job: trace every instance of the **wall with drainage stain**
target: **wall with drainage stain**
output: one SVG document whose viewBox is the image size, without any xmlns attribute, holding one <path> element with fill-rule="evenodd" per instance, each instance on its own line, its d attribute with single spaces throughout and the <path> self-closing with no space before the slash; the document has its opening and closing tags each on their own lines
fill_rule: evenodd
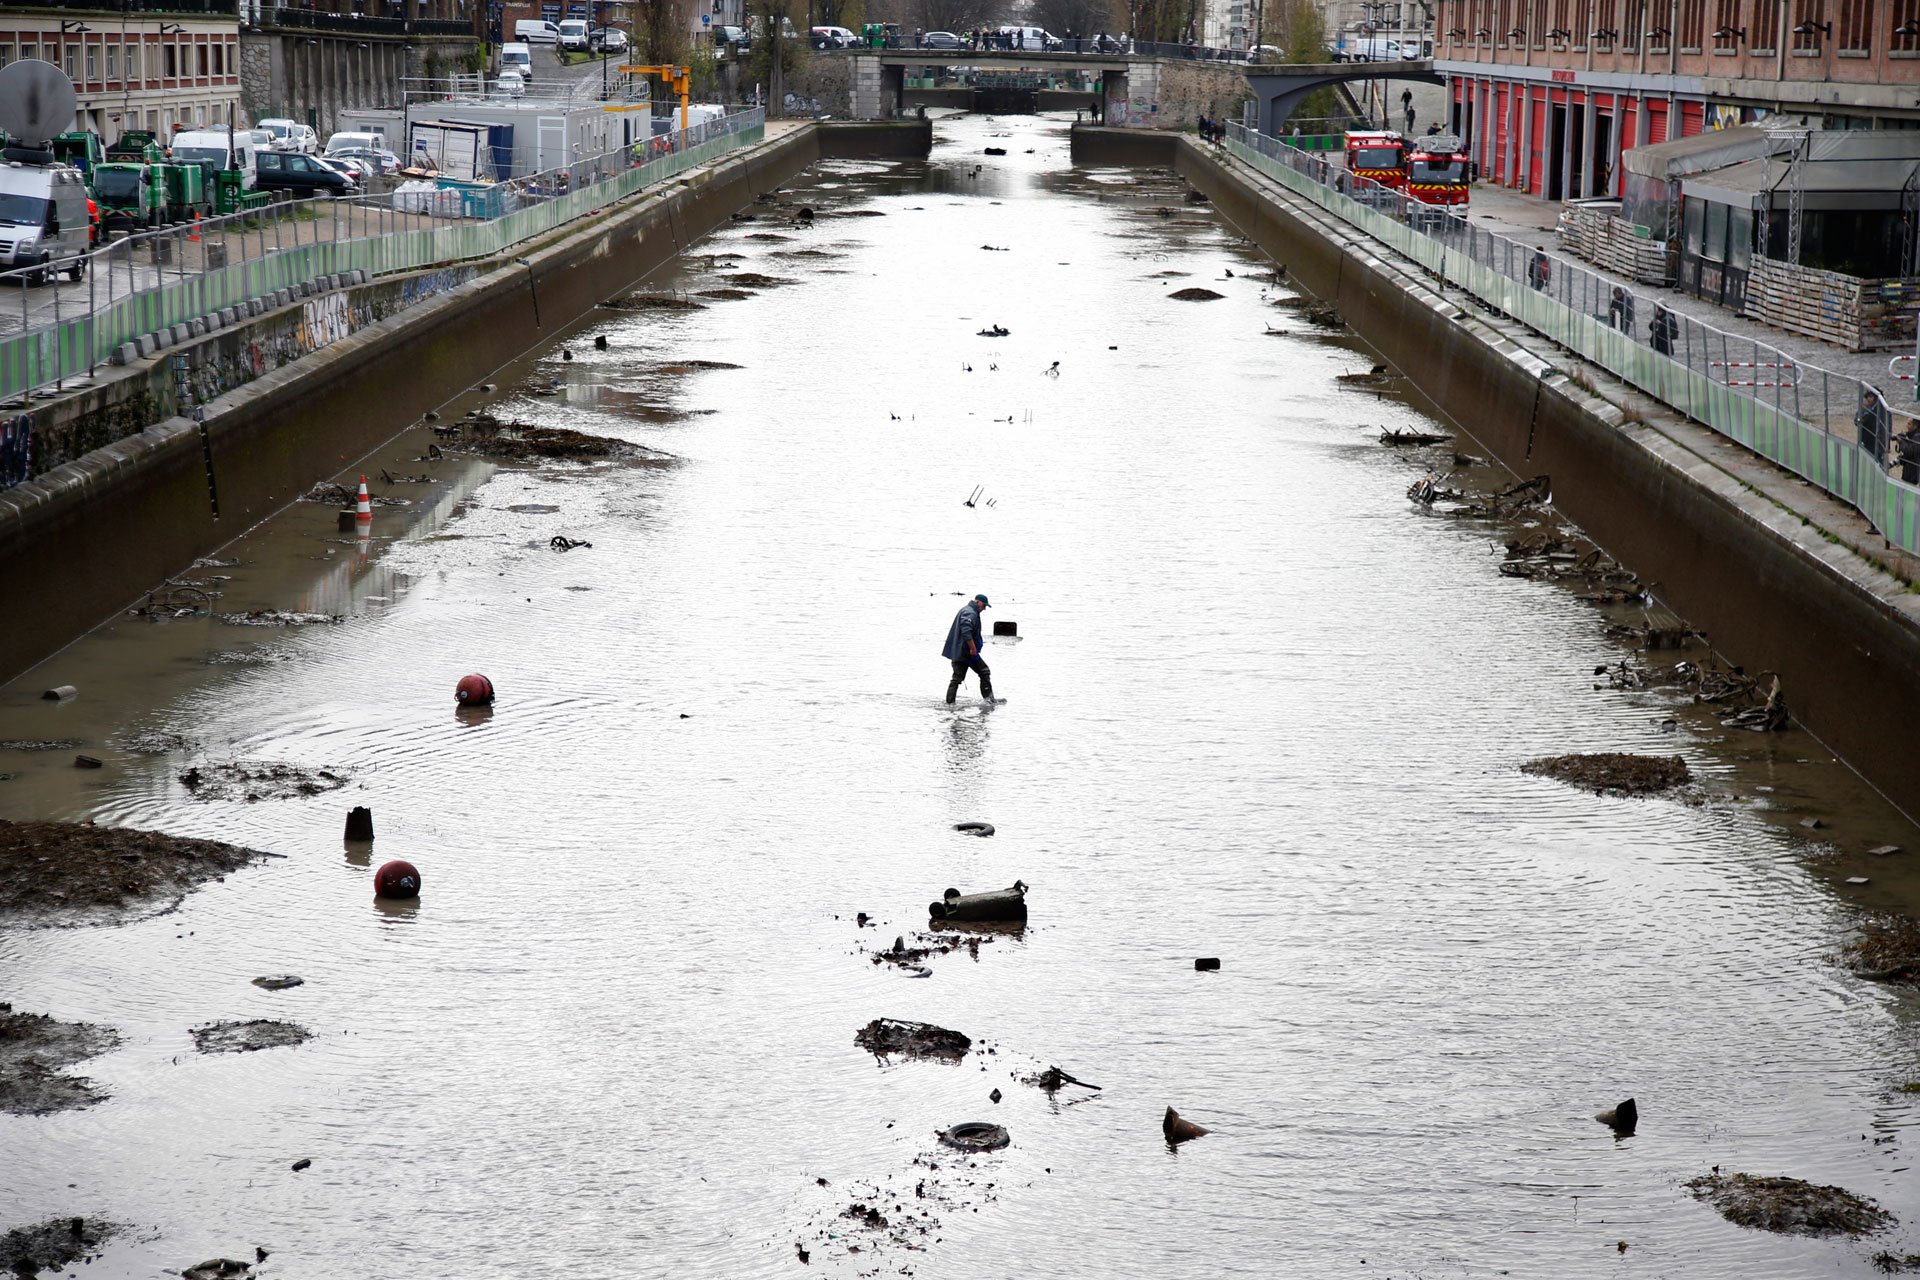
<svg viewBox="0 0 1920 1280">
<path fill-rule="evenodd" d="M 1385 259 L 1386 250 L 1349 227 L 1329 235 L 1296 204 L 1273 195 L 1190 138 L 1180 138 L 1173 158 L 1177 172 L 1207 196 L 1230 223 L 1288 269 L 1289 278 L 1335 307 L 1357 335 L 1408 378 L 1429 406 L 1519 476 L 1550 475 L 1556 507 L 1645 582 L 1657 583 L 1660 600 L 1714 639 L 1716 651 L 1749 671 L 1778 671 L 1792 714 L 1910 815 L 1920 814 L 1920 649 L 1920 628 L 1905 584 L 1872 570 L 1732 475 L 1588 392 L 1558 369 L 1582 363 L 1541 339 L 1530 345 L 1553 354 L 1553 365 L 1479 321 L 1479 315 L 1437 294 L 1415 268 Z"/>
</svg>

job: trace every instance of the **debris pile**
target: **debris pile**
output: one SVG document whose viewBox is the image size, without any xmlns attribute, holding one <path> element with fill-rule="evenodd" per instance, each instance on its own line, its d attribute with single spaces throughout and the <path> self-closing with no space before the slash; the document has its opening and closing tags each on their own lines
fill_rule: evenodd
<svg viewBox="0 0 1920 1280">
<path fill-rule="evenodd" d="M 1685 1184 L 1695 1198 L 1712 1205 L 1729 1221 L 1741 1226 L 1784 1234 L 1818 1237 L 1855 1236 L 1877 1232 L 1894 1224 L 1894 1216 L 1873 1201 L 1835 1186 L 1819 1186 L 1796 1178 L 1719 1172 L 1698 1177 Z"/>
<path fill-rule="evenodd" d="M 17 1115 L 41 1115 L 93 1105 L 108 1096 L 87 1079 L 65 1074 L 61 1069 L 118 1047 L 121 1037 L 109 1028 L 79 1023 L 61 1023 L 46 1015 L 0 1012 L 0 1111 Z"/>
<path fill-rule="evenodd" d="M 1598 794 L 1642 795 L 1656 793 L 1686 784 L 1691 778 L 1685 760 L 1678 756 L 1660 757 L 1621 753 L 1570 754 L 1530 761 L 1520 766 L 1525 773 L 1552 778 Z"/>
<path fill-rule="evenodd" d="M 927 1023 L 883 1018 L 872 1021 L 855 1034 L 855 1043 L 883 1060 L 890 1057 L 957 1062 L 971 1049 L 972 1040 L 964 1034 Z"/>
<path fill-rule="evenodd" d="M 1185 301 L 1201 301 L 1216 300 L 1226 296 L 1220 293 L 1204 287 L 1192 286 L 1175 291 L 1167 295 L 1170 299 Z"/>
<path fill-rule="evenodd" d="M 637 293 L 603 301 L 600 305 L 604 308 L 622 311 L 692 311 L 704 309 L 704 304 L 672 294 Z"/>
<path fill-rule="evenodd" d="M 924 962 L 933 957 L 964 951 L 977 963 L 982 944 L 991 941 L 994 932 L 990 930 L 964 932 L 920 932 L 897 936 L 890 947 L 868 951 L 872 963 L 876 965 L 890 964 L 918 976 L 929 976 L 931 971 L 925 968 Z"/>
<path fill-rule="evenodd" d="M 464 421 L 464 437 L 456 444 L 449 444 L 448 450 L 498 460 L 517 461 L 604 459 L 632 460 L 661 458 L 655 452 L 627 442 L 554 427 L 544 427 L 517 421 L 504 421 L 490 414 L 476 413 Z"/>
<path fill-rule="evenodd" d="M 242 1053 L 301 1044 L 312 1037 L 312 1033 L 296 1024 L 270 1020 L 218 1022 L 195 1028 L 191 1032 L 197 1050 L 203 1054 Z"/>
<path fill-rule="evenodd" d="M 269 609 L 256 609 L 241 613 L 220 614 L 220 621 L 229 625 L 267 627 L 336 624 L 344 621 L 344 615 L 336 615 Z"/>
<path fill-rule="evenodd" d="M 202 881 L 236 871 L 263 854 L 239 846 L 138 830 L 53 822 L 20 822 L 0 820 L 0 918 L 42 913 L 99 910 L 113 911 L 160 897 L 176 902 Z"/>
<path fill-rule="evenodd" d="M 1904 916 L 1884 913 L 1868 916 L 1859 935 L 1842 947 L 1841 960 L 1855 975 L 1868 980 L 1890 982 L 1911 982 L 1920 979 L 1920 922 Z"/>
<path fill-rule="evenodd" d="M 1382 428 L 1379 438 L 1381 444 L 1397 446 L 1421 446 L 1449 443 L 1452 437 L 1442 434 L 1422 432 L 1408 429 Z"/>
<path fill-rule="evenodd" d="M 308 769 L 280 762 L 233 762 L 197 765 L 182 771 L 177 778 L 196 799 L 257 801 L 267 799 L 283 799 L 321 794 L 346 786 L 350 779 L 348 771 L 331 769 Z"/>
<path fill-rule="evenodd" d="M 120 1229 L 122 1225 L 85 1217 L 61 1217 L 10 1230 L 0 1237 L 0 1271 L 10 1276 L 31 1277 L 39 1272 L 58 1273 L 83 1260 Z"/>
</svg>

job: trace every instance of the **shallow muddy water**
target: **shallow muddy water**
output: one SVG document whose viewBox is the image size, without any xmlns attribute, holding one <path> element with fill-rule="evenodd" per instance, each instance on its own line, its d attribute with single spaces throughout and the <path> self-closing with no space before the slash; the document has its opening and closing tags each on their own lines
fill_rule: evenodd
<svg viewBox="0 0 1920 1280">
<path fill-rule="evenodd" d="M 1681 1187 L 1713 1166 L 1840 1184 L 1913 1218 L 1914 1035 L 1902 993 L 1853 979 L 1830 960 L 1861 906 L 1911 906 L 1920 838 L 1806 735 L 1737 733 L 1659 693 L 1595 692 L 1593 667 L 1620 659 L 1601 612 L 1561 587 L 1500 577 L 1497 530 L 1411 509 L 1406 485 L 1448 451 L 1382 448 L 1379 426 L 1432 426 L 1414 407 L 1337 385 L 1371 357 L 1277 305 L 1268 265 L 1166 175 L 1071 169 L 1063 121 L 957 118 L 925 164 L 826 164 L 783 193 L 823 215 L 801 229 L 764 204 L 646 287 L 698 296 L 743 270 L 788 282 L 687 310 L 604 311 L 451 406 L 621 437 L 678 462 L 513 469 L 424 455 L 433 437 L 417 429 L 350 470 L 411 505 L 378 508 L 369 546 L 336 532 L 331 507 L 302 502 L 188 575 L 221 592 L 215 613 L 286 609 L 342 619 L 262 628 L 205 617 L 119 619 L 0 692 L 5 739 L 79 739 L 106 767 L 76 771 L 69 752 L 0 751 L 0 815 L 148 826 L 286 854 L 206 886 L 175 912 L 112 928 L 0 929 L 0 1000 L 118 1031 L 120 1047 L 74 1068 L 112 1096 L 89 1110 L 0 1119 L 0 1227 L 82 1213 L 130 1224 L 86 1274 L 141 1277 L 267 1248 L 259 1274 L 290 1277 L 720 1276 L 1858 1276 L 1875 1249 L 1920 1250 L 1908 1225 L 1875 1242 L 1786 1240 L 1730 1226 Z M 1685 754 L 1706 802 L 1597 797 L 1517 769 L 1540 755 L 1611 750 Z M 924 927 L 931 898 L 1027 882 L 1029 927 L 905 968 L 868 955 Z M 943 706 L 947 622 L 975 590 L 1022 635 L 988 647 L 1001 707 Z M 232 760 L 326 767 L 348 783 L 316 796 L 198 799 L 178 773 Z M 875 1061 L 853 1038 L 873 1018 L 923 1019 L 974 1037 L 961 1061 Z M 192 1028 L 256 1018 L 298 1023 L 313 1039 L 252 1053 L 197 1054 Z M 404 856 L 424 877 L 417 904 L 373 902 L 370 866 Z M 967 1156 L 939 1147 L 934 1131 L 977 1119 L 1007 1127 L 1007 1149 Z M 456 712 L 453 685 L 485 671 L 501 692 L 492 715 Z M 1103 1088 L 1046 1095 L 1016 1079 L 1053 1063 Z M 339 840 L 347 807 L 367 804 L 379 830 L 372 855 Z M 1213 1133 L 1173 1152 L 1159 1129 L 1168 1105 Z M 1636 1096 L 1639 1134 L 1619 1141 L 1591 1115 Z"/>
</svg>

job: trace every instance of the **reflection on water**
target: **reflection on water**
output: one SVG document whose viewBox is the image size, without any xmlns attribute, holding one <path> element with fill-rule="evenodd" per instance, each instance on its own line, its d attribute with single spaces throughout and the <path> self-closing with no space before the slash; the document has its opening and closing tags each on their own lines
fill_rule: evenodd
<svg viewBox="0 0 1920 1280">
<path fill-rule="evenodd" d="M 435 480 L 387 487 L 366 559 L 325 508 L 305 503 L 237 543 L 220 611 L 273 607 L 345 615 L 343 624 L 269 630 L 121 619 L 0 694 L 12 737 L 77 737 L 99 748 L 103 771 L 9 752 L 6 809 L 226 837 L 288 856 L 206 887 L 174 914 L 124 928 L 0 933 L 0 969 L 15 1007 L 118 1027 L 126 1045 L 82 1069 L 113 1097 L 92 1110 L 0 1122 L 0 1224 L 84 1212 L 135 1223 L 90 1274 L 144 1276 L 265 1246 L 277 1276 L 790 1275 L 804 1238 L 816 1271 L 920 1275 L 1858 1276 L 1873 1245 L 1775 1239 L 1730 1227 L 1679 1189 L 1712 1165 L 1842 1184 L 1912 1216 L 1913 1039 L 1894 996 L 1825 962 L 1854 902 L 1911 902 L 1905 863 L 1860 851 L 1916 839 L 1803 735 L 1732 737 L 1693 709 L 1590 688 L 1592 666 L 1618 657 L 1593 609 L 1552 586 L 1500 578 L 1487 530 L 1413 515 L 1399 495 L 1430 459 L 1377 447 L 1378 426 L 1422 423 L 1407 406 L 1337 389 L 1371 357 L 1325 337 L 1289 337 L 1267 266 L 1165 175 L 1071 170 L 1061 121 L 955 120 L 926 164 L 827 164 L 785 193 L 824 212 L 808 231 L 763 205 L 650 286 L 694 294 L 747 269 L 797 282 L 682 312 L 602 313 L 500 377 L 507 412 L 660 448 L 674 466 L 513 471 L 439 460 L 410 434 L 353 468 Z M 1006 1125 L 1014 1143 L 966 1170 L 992 1189 L 945 1190 L 926 1249 L 849 1252 L 853 1188 L 910 1199 L 937 1129 L 979 1118 Z M 1575 749 L 1682 751 L 1716 797 L 1704 805 L 1606 800 L 1517 773 L 1520 760 Z M 931 898 L 1027 882 L 1029 928 L 928 962 L 920 980 L 866 952 L 924 926 Z M 190 755 L 352 767 L 349 791 L 304 801 L 191 803 L 174 777 Z M 989 654 L 1006 706 L 945 708 L 941 641 L 958 598 L 982 590 L 1023 635 Z M 873 1062 L 852 1034 L 875 1016 L 935 1021 L 983 1046 L 960 1066 Z M 270 1015 L 313 1030 L 303 1047 L 207 1059 L 191 1052 L 190 1026 Z M 423 871 L 418 902 L 374 901 L 369 868 L 403 856 Z M 129 727 L 185 734 L 186 751 L 147 757 L 102 744 Z M 495 709 L 454 709 L 454 682 L 478 670 L 503 690 Z M 1159 1129 L 1167 1105 L 1214 1132 L 1170 1156 Z M 1104 1088 L 1047 1095 L 1020 1079 L 1051 1063 Z M 1631 1095 L 1643 1120 L 1624 1142 L 1590 1117 Z M 375 848 L 338 845 L 343 811 L 375 810 Z M 1828 822 L 1818 856 L 1793 819 L 1815 811 Z M 267 994 L 250 977 L 290 970 L 306 985 Z M 50 683 L 81 686 L 69 704 L 33 700 Z"/>
</svg>

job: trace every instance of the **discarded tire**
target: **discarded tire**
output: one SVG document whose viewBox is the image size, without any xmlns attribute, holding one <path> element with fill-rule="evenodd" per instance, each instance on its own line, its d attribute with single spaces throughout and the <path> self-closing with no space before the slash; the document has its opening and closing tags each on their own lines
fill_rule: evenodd
<svg viewBox="0 0 1920 1280">
<path fill-rule="evenodd" d="M 421 875 L 412 864 L 402 860 L 394 860 L 383 864 L 375 874 L 376 896 L 384 898 L 409 899 L 418 897 L 421 886 Z"/>
<path fill-rule="evenodd" d="M 1201 957 L 1194 960 L 1194 969 L 1201 972 L 1218 971 L 1222 965 L 1218 957 Z"/>
<path fill-rule="evenodd" d="M 1028 917 L 1024 897 L 1027 886 L 1017 880 L 1010 888 L 966 895 L 953 888 L 946 889 L 943 899 L 929 904 L 929 917 L 934 920 L 957 921 L 1023 921 Z"/>
<path fill-rule="evenodd" d="M 939 1139 L 944 1145 L 965 1151 L 988 1151 L 1002 1149 L 1010 1144 L 1010 1136 L 1004 1127 L 986 1122 L 963 1122 L 939 1133 Z"/>
<path fill-rule="evenodd" d="M 956 824 L 954 829 L 959 832 L 970 834 L 980 837 L 989 837 L 995 835 L 995 827 L 990 823 L 978 821 L 969 821 Z"/>
<path fill-rule="evenodd" d="M 480 706 L 492 705 L 495 697 L 494 687 L 488 677 L 478 674 L 471 674 L 462 678 L 458 683 L 456 689 L 456 701 L 463 705 Z"/>
<path fill-rule="evenodd" d="M 1016 620 L 1003 619 L 993 622 L 992 633 L 995 637 L 1018 637 L 1018 625 Z"/>
</svg>

